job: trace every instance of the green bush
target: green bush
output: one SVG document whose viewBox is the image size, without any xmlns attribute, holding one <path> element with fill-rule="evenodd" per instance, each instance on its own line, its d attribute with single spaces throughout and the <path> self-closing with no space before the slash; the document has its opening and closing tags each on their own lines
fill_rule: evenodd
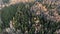
<svg viewBox="0 0 60 34">
<path fill-rule="evenodd" d="M 12 20 L 12 18 L 16 12 L 17 10 L 17 5 L 12 5 L 8 7 L 4 7 L 1 11 L 1 16 L 3 23 L 4 27 L 8 27 L 9 25 L 10 20 Z"/>
</svg>

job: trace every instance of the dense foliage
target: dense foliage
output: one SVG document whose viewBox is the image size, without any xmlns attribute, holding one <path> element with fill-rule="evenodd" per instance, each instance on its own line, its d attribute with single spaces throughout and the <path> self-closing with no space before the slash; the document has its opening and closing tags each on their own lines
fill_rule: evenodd
<svg viewBox="0 0 60 34">
<path fill-rule="evenodd" d="M 9 26 L 8 22 L 9 23 L 11 19 L 12 21 L 12 18 L 16 12 L 17 10 L 17 5 L 12 5 L 8 7 L 4 7 L 1 11 L 1 16 L 3 23 L 4 26 L 2 27 L 8 27 Z"/>
<path fill-rule="evenodd" d="M 9 27 L 9 23 L 11 19 L 13 21 L 13 25 L 16 31 L 19 30 L 21 30 L 22 33 L 25 34 L 23 33 L 28 34 L 55 34 L 55 31 L 60 29 L 60 22 L 58 23 L 51 21 L 47 21 L 43 18 L 45 17 L 40 18 L 40 15 L 34 15 L 34 13 L 31 13 L 30 8 L 31 10 L 31 7 L 35 4 L 33 3 L 28 3 L 22 4 L 24 3 L 20 3 L 16 5 L 12 5 L 8 7 L 3 8 L 1 11 L 2 11 L 1 16 L 3 23 L 3 27 L 1 28 L 4 28 Z"/>
</svg>

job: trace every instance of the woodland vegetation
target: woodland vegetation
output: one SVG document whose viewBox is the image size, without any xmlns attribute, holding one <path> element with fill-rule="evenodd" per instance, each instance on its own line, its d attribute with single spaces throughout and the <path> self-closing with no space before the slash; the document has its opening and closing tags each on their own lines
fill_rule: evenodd
<svg viewBox="0 0 60 34">
<path fill-rule="evenodd" d="M 22 30 L 20 31 L 24 34 L 57 34 L 56 31 L 57 30 L 59 30 L 60 28 L 60 22 L 56 23 L 58 22 L 48 21 L 50 20 L 46 21 L 43 16 L 42 19 L 40 15 L 35 15 L 32 11 L 31 13 L 31 9 L 30 11 L 31 7 L 36 3 L 34 2 L 31 3 L 21 3 L 9 6 L 10 7 L 4 7 L 1 11 L 0 9 L 1 13 L 1 19 L 3 23 L 0 25 L 0 30 L 4 30 L 2 29 L 10 27 L 9 25 L 10 21 L 13 21 L 13 25 L 16 31 L 17 30 Z M 51 4 L 48 8 L 46 4 L 42 4 L 46 6 L 46 8 L 51 9 L 52 9 Z M 39 1 L 40 4 L 42 1 Z"/>
</svg>

